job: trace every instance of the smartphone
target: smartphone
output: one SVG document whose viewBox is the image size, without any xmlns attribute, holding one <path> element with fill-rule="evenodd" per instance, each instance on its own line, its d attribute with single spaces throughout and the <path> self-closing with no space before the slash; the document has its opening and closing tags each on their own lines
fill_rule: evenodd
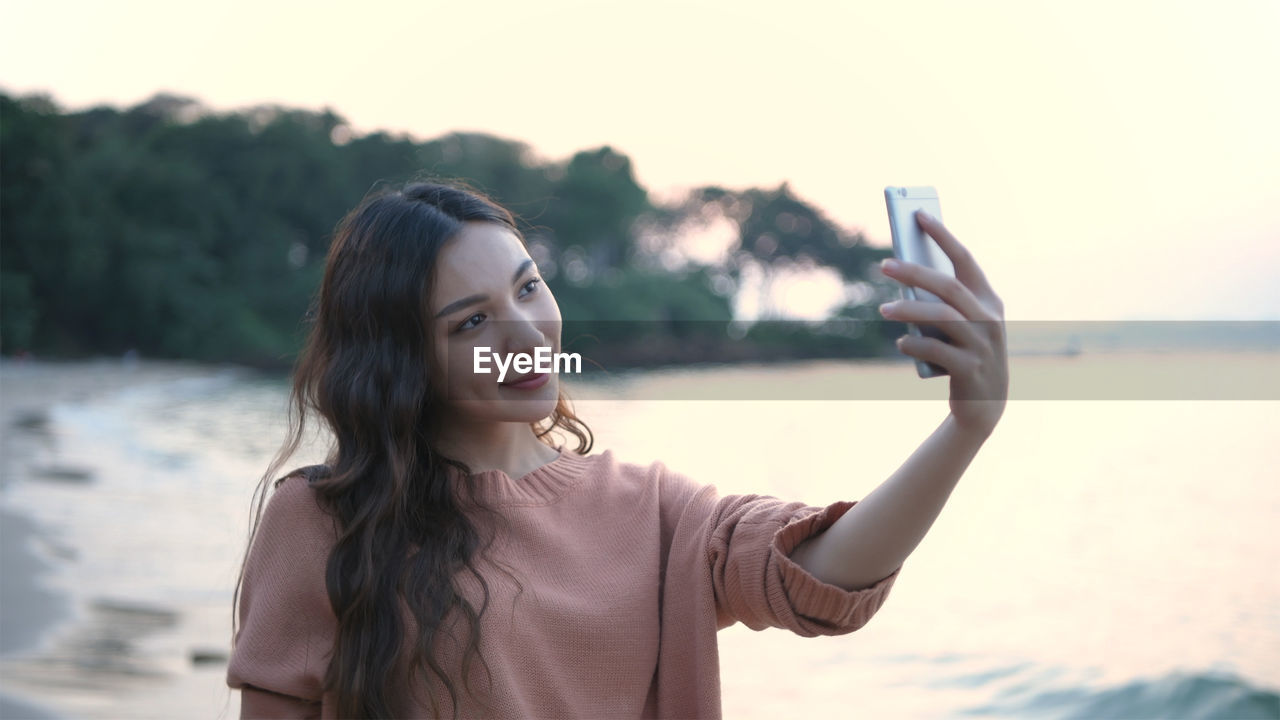
<svg viewBox="0 0 1280 720">
<path fill-rule="evenodd" d="M 931 237 L 927 235 L 916 221 L 915 211 L 923 209 L 941 222 L 942 216 L 937 192 L 932 186 L 901 187 L 889 186 L 884 190 L 895 257 L 903 261 L 923 265 L 954 276 L 955 272 L 950 259 Z M 901 291 L 904 299 L 944 303 L 940 297 L 924 289 L 903 285 Z M 937 377 L 950 374 L 944 367 L 917 359 L 916 366 L 919 378 Z M 950 343 L 946 335 L 936 327 L 928 325 L 922 327 L 907 322 L 909 334 L 931 337 Z"/>
</svg>

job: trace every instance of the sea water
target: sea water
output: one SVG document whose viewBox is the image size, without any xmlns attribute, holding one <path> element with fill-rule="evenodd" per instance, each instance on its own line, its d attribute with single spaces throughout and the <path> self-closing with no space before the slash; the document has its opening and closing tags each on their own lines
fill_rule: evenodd
<svg viewBox="0 0 1280 720">
<path fill-rule="evenodd" d="M 1280 505 L 1275 428 L 1280 426 L 1280 400 L 1109 399 L 1101 392 L 1080 400 L 1014 398 L 922 543 L 908 559 L 886 603 L 865 627 L 846 636 L 805 639 L 780 630 L 755 632 L 738 625 L 719 634 L 725 717 L 1027 718 L 1280 717 Z M 253 488 L 284 435 L 286 381 L 241 370 L 207 369 L 188 378 L 166 377 L 49 410 L 49 444 L 3 494 L 4 507 L 29 515 L 50 530 L 47 553 L 57 569 L 52 582 L 73 599 L 78 611 L 37 650 L 4 662 L 5 686 L 64 714 L 87 717 L 236 717 L 238 698 L 223 686 L 233 590 L 245 543 Z M 629 373 L 624 383 L 567 383 L 601 450 L 611 449 L 623 460 L 645 464 L 657 460 L 723 493 L 762 493 L 816 505 L 864 497 L 894 472 L 947 415 L 947 377 L 919 381 L 908 363 L 872 361 Z M 870 399 L 848 390 L 851 374 L 877 388 L 905 381 L 926 396 Z M 1081 364 L 1132 361 L 1124 358 L 1038 357 L 1039 371 L 1078 370 Z M 1217 359 L 1260 375 L 1279 365 L 1280 354 Z M 323 442 L 316 442 L 289 467 L 321 460 Z M 764 395 L 761 388 L 796 387 L 795 399 Z M 715 400 L 684 400 L 709 388 L 718 388 Z"/>
</svg>

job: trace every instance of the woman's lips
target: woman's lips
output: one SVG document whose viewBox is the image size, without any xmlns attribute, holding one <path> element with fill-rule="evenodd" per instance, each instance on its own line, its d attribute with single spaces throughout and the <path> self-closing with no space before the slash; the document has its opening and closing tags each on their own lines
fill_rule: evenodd
<svg viewBox="0 0 1280 720">
<path fill-rule="evenodd" d="M 524 390 L 533 390 L 538 388 L 545 384 L 549 379 L 550 375 L 546 373 L 538 373 L 526 376 L 519 381 L 513 382 L 501 383 L 505 387 Z"/>
</svg>

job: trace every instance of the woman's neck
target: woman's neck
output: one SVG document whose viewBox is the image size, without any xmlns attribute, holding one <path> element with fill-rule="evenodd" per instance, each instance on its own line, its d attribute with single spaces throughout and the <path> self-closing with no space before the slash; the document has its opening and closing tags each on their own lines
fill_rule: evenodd
<svg viewBox="0 0 1280 720">
<path fill-rule="evenodd" d="M 517 479 L 556 459 L 557 451 L 538 439 L 529 425 L 524 423 L 496 423 L 480 428 L 474 427 L 460 428 L 440 439 L 437 444 L 443 454 L 466 464 L 473 473 L 499 469 L 509 477 Z"/>
</svg>

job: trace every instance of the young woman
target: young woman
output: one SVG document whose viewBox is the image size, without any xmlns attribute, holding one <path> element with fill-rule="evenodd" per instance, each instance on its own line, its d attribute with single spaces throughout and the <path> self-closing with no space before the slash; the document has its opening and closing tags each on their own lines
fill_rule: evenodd
<svg viewBox="0 0 1280 720">
<path fill-rule="evenodd" d="M 262 478 L 261 490 L 300 446 L 308 416 L 317 415 L 333 439 L 327 464 L 298 469 L 277 481 L 264 513 L 262 494 L 241 576 L 228 684 L 242 691 L 242 717 L 719 717 L 718 630 L 739 621 L 754 629 L 782 627 L 805 636 L 843 634 L 861 628 L 884 602 L 904 561 L 930 528 L 954 485 L 1003 414 L 1008 384 L 1002 304 L 967 251 L 938 221 L 922 217 L 919 222 L 952 259 L 957 278 L 914 265 L 884 271 L 897 281 L 934 291 L 947 305 L 901 302 L 885 313 L 895 320 L 947 324 L 955 343 L 909 337 L 902 351 L 950 370 L 950 415 L 900 469 L 865 499 L 817 508 L 764 496 L 724 496 L 656 463 L 647 467 L 618 462 L 609 451 L 589 456 L 593 435 L 567 404 L 556 373 L 511 372 L 503 379 L 474 372 L 475 348 L 506 356 L 560 351 L 561 315 L 509 213 L 475 192 L 439 184 L 417 183 L 369 197 L 340 223 L 331 246 L 310 335 L 293 376 L 290 437 Z M 554 443 L 553 430 L 576 438 L 574 450 Z"/>
</svg>

